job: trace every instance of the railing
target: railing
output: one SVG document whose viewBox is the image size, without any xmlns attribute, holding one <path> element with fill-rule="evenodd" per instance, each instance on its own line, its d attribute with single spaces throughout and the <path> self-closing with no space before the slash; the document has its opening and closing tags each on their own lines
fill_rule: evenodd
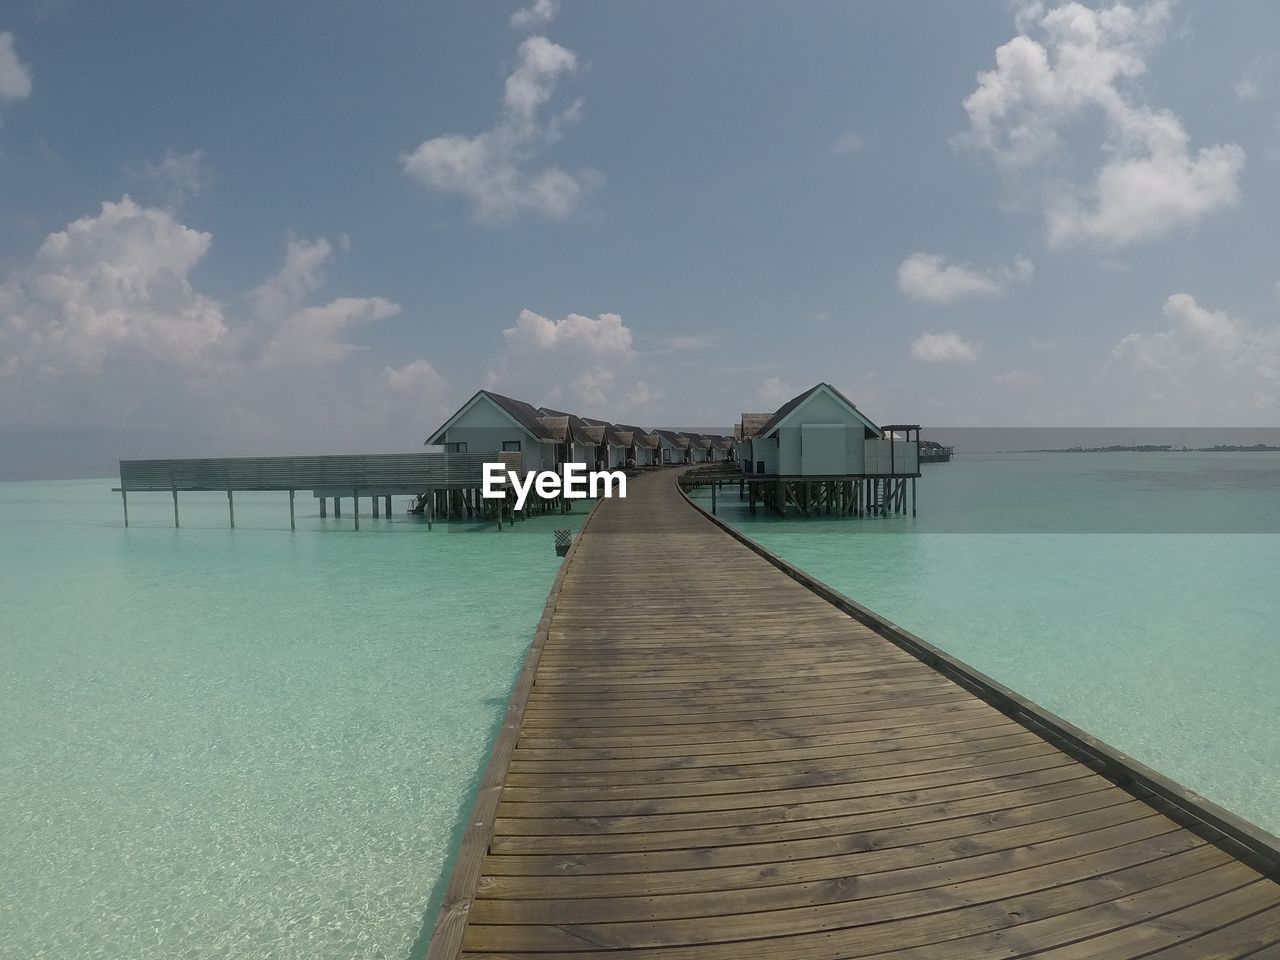
<svg viewBox="0 0 1280 960">
<path fill-rule="evenodd" d="M 522 462 L 520 453 L 423 453 L 395 454 L 145 460 L 120 460 L 120 488 L 132 492 L 259 490 L 264 491 L 308 490 L 373 491 L 408 488 L 416 493 L 429 488 L 481 486 L 484 462 L 504 462 L 508 469 L 519 470 Z"/>
</svg>

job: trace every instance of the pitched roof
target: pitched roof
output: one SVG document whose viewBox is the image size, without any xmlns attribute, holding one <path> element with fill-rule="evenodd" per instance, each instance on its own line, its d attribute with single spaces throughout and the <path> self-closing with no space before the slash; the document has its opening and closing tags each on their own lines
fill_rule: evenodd
<svg viewBox="0 0 1280 960">
<path fill-rule="evenodd" d="M 567 439 L 569 430 L 569 418 L 565 416 L 544 416 L 537 418 L 550 439 L 563 440 Z"/>
<path fill-rule="evenodd" d="M 580 439 L 591 444 L 598 445 L 604 441 L 606 429 L 605 425 L 591 425 L 585 423 L 575 429 L 576 436 Z"/>
<path fill-rule="evenodd" d="M 587 424 L 604 428 L 604 440 L 611 445 L 627 447 L 632 444 L 633 429 L 610 423 L 606 421 L 583 416 L 582 420 Z"/>
<path fill-rule="evenodd" d="M 879 428 L 874 425 L 852 402 L 833 386 L 824 382 L 820 382 L 782 405 L 773 415 L 771 419 L 758 431 L 758 435 L 767 436 L 788 416 L 809 398 L 820 389 L 825 388 L 852 410 L 863 422 L 879 432 Z"/>
<path fill-rule="evenodd" d="M 772 419 L 773 413 L 748 413 L 744 412 L 741 416 L 740 428 L 743 438 L 749 438 L 758 435 L 762 427 Z"/>
<path fill-rule="evenodd" d="M 712 446 L 710 438 L 701 434 L 691 433 L 686 435 L 689 441 L 689 445 L 694 449 L 708 449 Z"/>
<path fill-rule="evenodd" d="M 660 440 L 657 433 L 650 433 L 636 432 L 633 434 L 636 447 L 657 448 L 660 444 Z"/>
<path fill-rule="evenodd" d="M 676 431 L 660 429 L 658 429 L 653 432 L 672 445 L 683 449 L 688 448 L 690 444 L 688 437 Z"/>
<path fill-rule="evenodd" d="M 594 444 L 600 444 L 602 434 L 594 427 L 606 423 L 603 421 L 590 421 L 579 416 L 545 407 L 541 407 L 540 411 L 544 416 L 567 419 L 569 435 L 574 442 Z"/>
<path fill-rule="evenodd" d="M 453 423 L 453 421 L 482 396 L 498 407 L 537 439 L 555 439 L 541 422 L 539 411 L 529 403 L 481 389 L 475 394 L 440 427 L 435 430 L 425 442 L 430 444 Z"/>
</svg>

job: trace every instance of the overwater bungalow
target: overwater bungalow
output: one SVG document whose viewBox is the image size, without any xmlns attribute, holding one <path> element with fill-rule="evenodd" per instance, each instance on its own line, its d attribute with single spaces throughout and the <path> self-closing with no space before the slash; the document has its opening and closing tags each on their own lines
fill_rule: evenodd
<svg viewBox="0 0 1280 960">
<path fill-rule="evenodd" d="M 634 459 L 633 442 L 633 431 L 605 421 L 583 416 L 583 421 L 592 427 L 602 428 L 603 434 L 597 452 L 597 463 L 604 469 L 624 469 Z"/>
<path fill-rule="evenodd" d="M 710 438 L 712 442 L 712 448 L 714 455 L 713 459 L 719 462 L 736 463 L 736 443 L 733 437 L 717 435 Z"/>
<path fill-rule="evenodd" d="M 631 433 L 632 441 L 629 457 L 637 467 L 654 467 L 661 464 L 660 439 L 657 433 L 634 425 L 616 424 L 615 429 L 620 432 Z"/>
<path fill-rule="evenodd" d="M 501 451 L 521 453 L 525 469 L 552 469 L 573 459 L 568 439 L 568 424 L 548 416 L 529 403 L 481 389 L 425 440 L 426 445 L 441 445 L 446 452 L 456 453 Z"/>
<path fill-rule="evenodd" d="M 713 457 L 711 439 L 705 435 L 696 433 L 685 433 L 689 443 L 689 463 L 702 463 L 711 461 Z"/>
<path fill-rule="evenodd" d="M 737 441 L 737 459 L 745 473 L 750 474 L 756 472 L 757 461 L 754 455 L 753 439 L 772 418 L 773 413 L 750 413 L 744 412 L 735 428 L 735 434 Z"/>
<path fill-rule="evenodd" d="M 691 462 L 689 437 L 677 431 L 662 429 L 654 431 L 659 438 L 660 462 L 664 465 L 687 463 Z"/>
<path fill-rule="evenodd" d="M 583 463 L 589 468 L 600 468 L 607 455 L 605 447 L 605 421 L 590 421 L 580 416 L 546 407 L 542 407 L 538 409 L 542 415 L 555 421 L 559 431 L 563 420 L 564 440 L 569 446 L 563 462 Z"/>
<path fill-rule="evenodd" d="M 754 506 L 757 495 L 768 506 L 782 513 L 790 502 L 807 514 L 813 509 L 851 513 L 868 512 L 878 514 L 907 511 L 907 480 L 911 480 L 911 511 L 915 513 L 914 481 L 919 475 L 919 425 L 876 425 L 834 386 L 820 382 L 787 402 L 770 415 L 743 414 L 737 431 L 744 437 L 742 462 Z"/>
</svg>

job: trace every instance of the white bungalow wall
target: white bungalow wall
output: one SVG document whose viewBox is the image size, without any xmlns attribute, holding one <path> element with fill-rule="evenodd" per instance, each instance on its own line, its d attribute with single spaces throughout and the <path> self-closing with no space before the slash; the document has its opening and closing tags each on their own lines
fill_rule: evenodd
<svg viewBox="0 0 1280 960">
<path fill-rule="evenodd" d="M 876 475 L 889 475 L 914 474 L 918 473 L 918 447 L 915 441 L 895 441 L 890 450 L 890 440 L 876 438 L 864 440 L 866 473 Z"/>
<path fill-rule="evenodd" d="M 779 448 L 779 472 L 785 476 L 854 475 L 864 473 L 864 454 L 865 424 L 843 404 L 824 391 L 817 391 L 793 412 L 784 426 L 775 431 Z M 844 433 L 842 444 L 836 435 L 836 429 Z"/>
<path fill-rule="evenodd" d="M 502 452 L 504 443 L 518 442 L 523 459 L 523 468 L 529 471 L 553 467 L 555 459 L 553 442 L 536 440 L 527 430 L 517 424 L 502 410 L 483 396 L 453 423 L 437 442 L 442 444 L 465 443 L 467 452 L 472 453 Z"/>
<path fill-rule="evenodd" d="M 751 442 L 755 468 L 754 472 L 772 475 L 779 475 L 779 445 L 776 437 L 754 437 Z"/>
</svg>

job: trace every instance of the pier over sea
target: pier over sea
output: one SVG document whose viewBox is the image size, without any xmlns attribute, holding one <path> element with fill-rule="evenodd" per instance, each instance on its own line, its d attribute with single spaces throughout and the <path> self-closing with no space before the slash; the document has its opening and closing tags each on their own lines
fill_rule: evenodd
<svg viewBox="0 0 1280 960">
<path fill-rule="evenodd" d="M 599 503 L 559 573 L 494 745 L 446 892 L 426 958 L 705 958 L 715 960 L 881 957 L 908 958 L 1280 958 L 1280 842 L 1066 723 L 752 545 L 684 499 L 673 470 L 633 480 L 627 499 Z"/>
</svg>

